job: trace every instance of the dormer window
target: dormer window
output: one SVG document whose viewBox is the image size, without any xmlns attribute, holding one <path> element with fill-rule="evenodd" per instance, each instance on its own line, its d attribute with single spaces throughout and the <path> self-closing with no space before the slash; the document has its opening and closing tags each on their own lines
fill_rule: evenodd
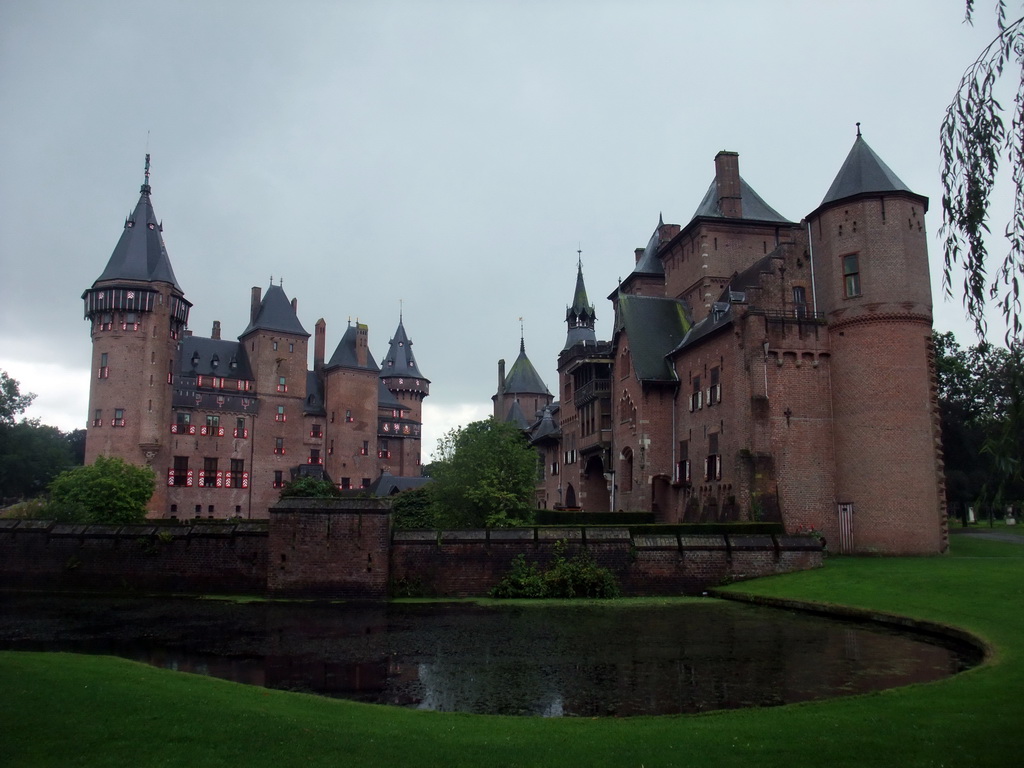
<svg viewBox="0 0 1024 768">
<path fill-rule="evenodd" d="M 194 368 L 198 367 L 200 361 L 200 357 L 198 352 L 194 352 L 191 358 L 191 366 Z"/>
<path fill-rule="evenodd" d="M 215 369 L 219 366 L 219 356 L 216 354 L 214 354 L 211 360 L 211 367 Z"/>
</svg>

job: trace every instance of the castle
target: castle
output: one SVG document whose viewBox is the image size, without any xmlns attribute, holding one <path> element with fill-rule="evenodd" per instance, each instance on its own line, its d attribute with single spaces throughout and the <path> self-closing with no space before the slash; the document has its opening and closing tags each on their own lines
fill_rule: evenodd
<svg viewBox="0 0 1024 768">
<path fill-rule="evenodd" d="M 263 517 L 287 481 L 305 475 L 328 478 L 341 488 L 376 492 L 416 485 L 421 474 L 421 412 L 430 382 L 419 370 L 401 317 L 381 367 L 370 353 L 367 325 L 350 322 L 332 356 L 326 360 L 326 325 L 322 318 L 314 326 L 313 370 L 307 370 L 309 334 L 298 319 L 296 299 L 289 300 L 281 285 L 252 289 L 250 318 L 237 340 L 221 339 L 220 322 L 214 322 L 210 338 L 199 337 L 186 330 L 191 306 L 174 275 L 151 200 L 148 157 L 139 199 L 102 274 L 83 295 L 92 338 L 92 371 L 85 462 L 105 454 L 154 468 L 158 483 L 150 504 L 150 517 L 204 518 Z"/>
<path fill-rule="evenodd" d="M 558 363 L 558 401 L 546 387 L 522 347 L 508 374 L 500 361 L 494 416 L 521 425 L 541 455 L 542 477 L 537 486 L 537 507 L 651 511 L 663 522 L 760 520 L 783 522 L 788 532 L 819 531 L 834 552 L 924 554 L 946 551 L 946 513 L 932 343 L 932 310 L 924 217 L 929 201 L 911 191 L 866 143 L 858 127 L 856 142 L 819 206 L 798 223 L 789 221 L 767 204 L 740 176 L 737 153 L 721 151 L 715 159 L 715 178 L 686 226 L 658 223 L 645 248 L 636 249 L 634 269 L 609 296 L 615 317 L 611 340 L 598 341 L 581 265 L 566 317 L 568 332 Z"/>
</svg>

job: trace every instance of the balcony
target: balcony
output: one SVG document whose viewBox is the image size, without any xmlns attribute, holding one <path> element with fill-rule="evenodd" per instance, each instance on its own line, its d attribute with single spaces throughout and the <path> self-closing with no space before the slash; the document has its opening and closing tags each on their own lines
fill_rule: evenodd
<svg viewBox="0 0 1024 768">
<path fill-rule="evenodd" d="M 598 379 L 589 382 L 579 387 L 574 396 L 574 404 L 577 408 L 596 399 L 603 398 L 610 398 L 611 394 L 611 384 L 610 380 L 604 379 Z"/>
</svg>

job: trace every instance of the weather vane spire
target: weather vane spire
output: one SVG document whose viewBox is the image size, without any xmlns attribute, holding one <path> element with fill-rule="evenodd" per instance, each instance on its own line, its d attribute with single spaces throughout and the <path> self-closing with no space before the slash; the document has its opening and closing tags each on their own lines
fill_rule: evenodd
<svg viewBox="0 0 1024 768">
<path fill-rule="evenodd" d="M 859 122 L 856 122 L 857 135 L 856 133 L 857 138 L 861 138 L 861 132 L 860 125 L 861 127 L 861 122 L 857 121 Z"/>
</svg>

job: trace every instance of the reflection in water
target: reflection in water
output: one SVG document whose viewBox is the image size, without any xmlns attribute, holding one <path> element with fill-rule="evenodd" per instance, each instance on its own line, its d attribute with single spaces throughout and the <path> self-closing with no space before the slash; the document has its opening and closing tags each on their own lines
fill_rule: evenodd
<svg viewBox="0 0 1024 768">
<path fill-rule="evenodd" d="M 670 607 L 600 606 L 490 608 L 461 603 L 357 606 L 254 603 L 240 605 L 188 599 L 136 599 L 0 595 L 0 647 L 18 650 L 58 650 L 116 655 L 183 672 L 211 675 L 249 684 L 430 710 L 544 716 L 619 716 L 678 713 L 778 704 L 863 692 L 942 678 L 977 662 L 972 651 L 885 630 L 756 607 L 709 600 Z"/>
</svg>

